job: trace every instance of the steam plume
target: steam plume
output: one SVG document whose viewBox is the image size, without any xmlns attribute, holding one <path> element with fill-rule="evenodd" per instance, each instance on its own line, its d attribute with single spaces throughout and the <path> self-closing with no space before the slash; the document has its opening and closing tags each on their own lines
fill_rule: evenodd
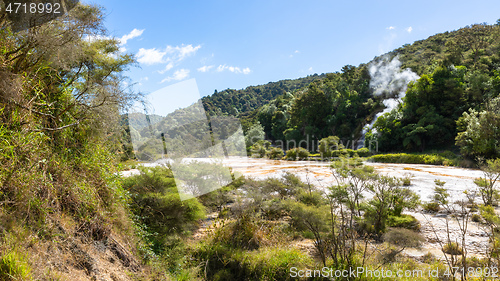
<svg viewBox="0 0 500 281">
<path fill-rule="evenodd" d="M 412 72 L 409 68 L 401 70 L 401 63 L 396 55 L 390 62 L 388 56 L 385 56 L 377 62 L 373 62 L 369 67 L 369 73 L 371 78 L 370 83 L 370 87 L 374 90 L 374 95 L 386 97 L 384 98 L 383 103 L 386 107 L 383 111 L 376 114 L 372 122 L 364 127 L 362 131 L 362 136 L 358 143 L 358 149 L 364 146 L 365 135 L 373 126 L 378 117 L 395 109 L 405 95 L 408 83 L 412 81 L 415 81 L 420 78 L 416 73 Z"/>
</svg>

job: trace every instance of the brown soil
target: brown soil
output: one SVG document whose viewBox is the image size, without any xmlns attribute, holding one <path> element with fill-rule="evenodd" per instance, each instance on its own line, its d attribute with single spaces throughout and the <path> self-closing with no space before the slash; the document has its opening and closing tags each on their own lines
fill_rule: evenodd
<svg viewBox="0 0 500 281">
<path fill-rule="evenodd" d="M 130 251 L 132 247 L 112 234 L 99 240 L 92 239 L 76 232 L 68 225 L 64 225 L 59 222 L 55 222 L 55 233 L 52 233 L 52 239 L 40 240 L 33 238 L 32 242 L 28 244 L 26 250 L 30 252 L 30 264 L 37 264 L 36 268 L 32 266 L 32 275 L 38 280 L 39 276 L 46 280 L 73 280 L 77 281 L 82 280 L 116 281 L 121 280 L 125 281 L 132 280 L 130 276 L 134 274 L 140 274 L 142 267 Z"/>
</svg>

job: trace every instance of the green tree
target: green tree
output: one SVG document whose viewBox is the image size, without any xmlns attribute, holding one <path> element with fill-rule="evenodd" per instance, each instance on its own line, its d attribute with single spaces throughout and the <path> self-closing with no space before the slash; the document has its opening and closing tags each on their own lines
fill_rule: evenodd
<svg viewBox="0 0 500 281">
<path fill-rule="evenodd" d="M 391 213 L 391 204 L 394 200 L 395 190 L 400 187 L 400 182 L 396 178 L 384 176 L 380 176 L 369 186 L 369 190 L 373 193 L 373 198 L 368 202 L 369 204 L 365 211 L 364 215 L 365 219 L 369 226 L 368 230 L 372 232 L 379 237 L 386 231 L 386 223 L 388 218 Z"/>
<path fill-rule="evenodd" d="M 486 165 L 482 166 L 481 168 L 484 174 L 484 178 L 475 179 L 474 183 L 478 186 L 480 194 L 485 205 L 490 206 L 495 205 L 499 197 L 498 191 L 495 185 L 500 179 L 500 158 L 493 160 L 487 160 Z"/>
<path fill-rule="evenodd" d="M 479 112 L 473 109 L 469 109 L 469 112 L 464 112 L 461 117 L 457 120 L 457 128 L 459 132 L 456 137 L 456 143 L 460 148 L 461 152 L 466 156 L 473 157 L 496 158 L 500 157 L 500 97 L 497 98 L 488 103 L 487 109 Z"/>
<path fill-rule="evenodd" d="M 322 157 L 327 158 L 331 157 L 332 155 L 332 151 L 345 148 L 344 147 L 340 142 L 340 139 L 336 136 L 329 136 L 329 137 L 321 139 L 319 142 L 319 151 Z"/>
<path fill-rule="evenodd" d="M 245 143 L 247 148 L 251 146 L 259 141 L 264 140 L 265 134 L 263 126 L 258 122 L 253 126 L 252 126 L 246 134 L 245 137 Z"/>
</svg>

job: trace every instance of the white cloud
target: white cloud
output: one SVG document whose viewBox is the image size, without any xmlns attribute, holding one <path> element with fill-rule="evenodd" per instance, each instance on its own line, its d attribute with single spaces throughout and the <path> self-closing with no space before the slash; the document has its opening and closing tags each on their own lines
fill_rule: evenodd
<svg viewBox="0 0 500 281">
<path fill-rule="evenodd" d="M 202 47 L 200 45 L 193 47 L 192 44 L 188 44 L 190 45 L 174 46 L 176 47 L 171 46 L 167 46 L 167 47 L 165 51 L 169 54 L 173 54 L 172 59 L 179 61 L 180 61 L 193 54 Z"/>
<path fill-rule="evenodd" d="M 390 26 L 385 29 L 389 30 L 393 30 L 396 28 L 394 26 Z"/>
<path fill-rule="evenodd" d="M 243 69 L 243 70 L 238 67 L 224 65 L 220 65 L 217 67 L 217 71 L 220 72 L 227 70 L 234 73 L 238 73 L 249 74 L 251 71 L 249 67 Z"/>
<path fill-rule="evenodd" d="M 181 69 L 176 71 L 175 71 L 173 75 L 166 78 L 161 81 L 160 83 L 168 82 L 174 80 L 179 81 L 184 79 L 188 77 L 190 71 L 187 69 Z"/>
<path fill-rule="evenodd" d="M 165 62 L 164 61 L 163 59 L 167 52 L 158 50 L 156 48 L 148 49 L 140 48 L 137 54 L 138 59 L 136 60 L 140 63 L 143 63 L 149 65 L 161 63 Z"/>
<path fill-rule="evenodd" d="M 170 64 L 173 63 L 172 66 L 167 65 L 165 70 L 163 72 L 167 71 L 173 67 L 175 63 L 178 63 L 185 59 L 185 58 L 194 54 L 201 48 L 201 45 L 195 46 L 191 45 L 172 46 L 168 45 L 165 49 L 155 49 L 157 48 L 147 49 L 141 48 L 137 54 L 138 59 L 137 60 L 138 62 L 150 65 L 155 64 L 162 63 L 166 63 Z"/>
<path fill-rule="evenodd" d="M 409 33 L 411 33 L 413 29 L 411 26 L 409 27 L 405 30 Z"/>
<path fill-rule="evenodd" d="M 208 65 L 210 66 L 203 66 L 197 69 L 199 72 L 206 72 L 210 70 L 210 69 L 214 67 L 213 65 Z"/>
<path fill-rule="evenodd" d="M 158 73 L 163 74 L 165 73 L 174 67 L 174 64 L 171 62 L 169 62 L 165 67 L 163 70 L 158 71 Z"/>
<path fill-rule="evenodd" d="M 311 67 L 307 70 L 312 72 L 313 70 L 313 68 Z"/>
<path fill-rule="evenodd" d="M 291 58 L 295 55 L 293 54 L 298 54 L 301 52 L 299 50 L 295 50 L 294 53 L 289 55 L 290 59 Z"/>
<path fill-rule="evenodd" d="M 138 37 L 142 35 L 144 31 L 144 29 L 140 30 L 136 29 L 133 29 L 130 33 L 123 36 L 119 39 L 121 45 L 125 45 L 126 44 L 128 40 Z"/>
</svg>

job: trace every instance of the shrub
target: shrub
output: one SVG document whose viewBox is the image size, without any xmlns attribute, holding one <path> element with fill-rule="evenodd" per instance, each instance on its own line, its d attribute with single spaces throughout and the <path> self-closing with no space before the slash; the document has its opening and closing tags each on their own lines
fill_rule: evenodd
<svg viewBox="0 0 500 281">
<path fill-rule="evenodd" d="M 295 267 L 300 269 L 310 267 L 314 265 L 314 261 L 306 254 L 297 249 L 284 246 L 265 247 L 252 251 L 244 251 L 225 247 L 219 244 L 214 244 L 208 243 L 197 247 L 199 248 L 194 252 L 194 257 L 205 264 L 204 272 L 208 280 L 293 280 L 290 276 L 290 268 Z"/>
<path fill-rule="evenodd" d="M 399 153 L 397 154 L 380 154 L 374 155 L 369 158 L 371 161 L 385 163 L 396 163 L 419 164 L 444 165 L 457 166 L 461 163 L 459 158 L 454 158 L 450 159 L 445 157 L 440 154 L 415 154 Z M 449 156 L 449 153 L 445 153 L 445 155 Z"/>
<path fill-rule="evenodd" d="M 422 256 L 422 262 L 429 264 L 431 264 L 435 262 L 436 260 L 435 256 L 432 253 L 428 252 L 426 254 Z"/>
<path fill-rule="evenodd" d="M 454 153 L 450 151 L 446 150 L 447 151 L 444 151 L 438 154 L 439 156 L 449 159 L 453 159 L 457 158 L 457 155 Z"/>
<path fill-rule="evenodd" d="M 252 157 L 256 157 L 261 158 L 265 157 L 268 152 L 268 148 L 269 149 L 271 144 L 269 141 L 265 140 L 259 140 L 258 142 L 251 146 L 250 150 L 251 154 Z"/>
<path fill-rule="evenodd" d="M 462 248 L 455 242 L 451 242 L 444 245 L 443 248 L 444 253 L 446 253 L 452 255 L 461 255 L 463 252 Z"/>
<path fill-rule="evenodd" d="M 393 227 L 395 227 L 409 229 L 417 231 L 420 230 L 420 224 L 418 220 L 414 217 L 410 215 L 404 214 L 400 216 L 389 216 L 387 222 L 388 226 Z"/>
<path fill-rule="evenodd" d="M 287 150 L 285 154 L 284 159 L 289 160 L 296 160 L 297 156 L 297 152 L 295 148 Z"/>
<path fill-rule="evenodd" d="M 123 186 L 130 192 L 132 201 L 131 210 L 135 216 L 138 224 L 142 225 L 150 242 L 154 244 L 157 253 L 162 251 L 165 244 L 165 240 L 172 235 L 181 234 L 194 228 L 198 221 L 205 216 L 205 207 L 195 198 L 188 200 L 181 201 L 177 190 L 175 184 L 171 170 L 165 167 L 156 167 L 154 168 L 142 168 L 140 174 L 126 178 L 123 182 Z"/>
<path fill-rule="evenodd" d="M 356 155 L 357 155 L 355 150 L 351 149 L 345 149 L 342 151 L 346 152 L 344 153 L 350 157 L 354 157 L 356 153 Z"/>
<path fill-rule="evenodd" d="M 295 248 L 281 247 L 267 247 L 257 251 L 247 254 L 244 266 L 248 268 L 253 281 L 254 280 L 291 280 L 290 275 L 290 267 L 305 268 L 307 265 L 312 264 L 311 258 L 306 254 Z"/>
<path fill-rule="evenodd" d="M 287 150 L 285 157 L 286 160 L 305 160 L 308 158 L 309 154 L 309 152 L 305 149 L 301 147 L 297 147 L 299 148 L 294 148 Z"/>
<path fill-rule="evenodd" d="M 253 217 L 247 214 L 244 214 L 238 218 L 235 222 L 230 223 L 230 224 L 218 229 L 216 233 L 214 238 L 216 242 L 222 243 L 232 248 L 238 249 L 251 250 L 258 249 L 264 241 L 265 237 L 265 233 L 264 232 Z"/>
<path fill-rule="evenodd" d="M 318 206 L 322 205 L 326 203 L 324 197 L 322 193 L 318 191 L 314 191 L 310 192 L 302 191 L 297 196 L 297 201 L 298 201 L 307 205 L 311 205 Z"/>
<path fill-rule="evenodd" d="M 265 218 L 271 220 L 276 220 L 281 218 L 285 216 L 286 214 L 286 209 L 283 203 L 283 200 L 278 199 L 274 199 L 263 204 L 265 205 L 261 208 L 264 213 Z"/>
<path fill-rule="evenodd" d="M 330 152 L 331 157 L 366 157 L 372 155 L 368 148 L 362 148 L 357 150 L 349 149 L 341 148 L 343 149 L 334 150 Z"/>
<path fill-rule="evenodd" d="M 420 247 L 422 243 L 425 239 L 419 233 L 412 231 L 408 229 L 400 228 L 391 228 L 388 232 L 383 235 L 383 241 L 402 247 Z"/>
<path fill-rule="evenodd" d="M 471 220 L 474 222 L 478 222 L 478 223 L 482 222 L 482 219 L 480 215 L 478 214 L 474 214 L 471 216 Z"/>
<path fill-rule="evenodd" d="M 356 152 L 359 156 L 360 157 L 367 157 L 371 155 L 372 154 L 368 148 L 364 147 L 363 148 L 356 150 Z"/>
<path fill-rule="evenodd" d="M 350 156 L 346 149 L 338 149 L 340 150 L 335 150 L 331 152 L 331 157 L 337 158 L 336 157 L 346 158 L 350 157 Z"/>
<path fill-rule="evenodd" d="M 435 213 L 439 211 L 440 209 L 439 203 L 435 202 L 430 202 L 423 205 L 424 210 L 431 213 Z"/>
<path fill-rule="evenodd" d="M 411 184 L 411 180 L 413 176 L 409 173 L 406 173 L 401 180 L 402 180 L 402 185 L 405 186 L 410 186 Z"/>
<path fill-rule="evenodd" d="M 270 159 L 281 159 L 283 157 L 284 153 L 282 149 L 280 148 L 274 147 L 267 153 L 267 157 Z"/>
<path fill-rule="evenodd" d="M 340 141 L 339 137 L 335 136 L 330 136 L 322 139 L 319 141 L 319 145 L 318 149 L 323 158 L 328 158 L 332 156 L 332 152 L 345 147 L 343 145 L 339 143 Z"/>
<path fill-rule="evenodd" d="M 297 156 L 299 159 L 300 160 L 304 160 L 308 158 L 309 154 L 309 152 L 305 149 L 301 147 L 300 147 L 298 148 L 297 149 Z"/>
</svg>

